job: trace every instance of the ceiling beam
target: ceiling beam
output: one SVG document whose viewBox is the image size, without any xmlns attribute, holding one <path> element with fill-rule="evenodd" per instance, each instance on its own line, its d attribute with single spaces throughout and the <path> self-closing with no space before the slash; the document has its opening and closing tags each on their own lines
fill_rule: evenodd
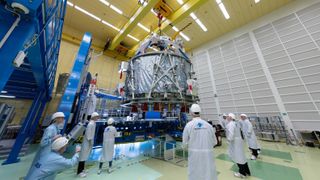
<svg viewBox="0 0 320 180">
<path fill-rule="evenodd" d="M 197 9 L 202 5 L 208 1 L 209 0 L 189 0 L 181 7 L 176 11 L 166 18 L 171 22 L 169 23 L 164 23 L 161 28 L 162 30 L 163 31 L 167 31 L 170 27 L 171 29 L 170 23 L 174 25 L 175 25 L 182 20 L 189 16 L 191 12 L 195 11 Z M 157 28 L 155 32 L 160 30 L 159 29 L 159 28 Z"/>
<path fill-rule="evenodd" d="M 140 20 L 144 18 L 156 4 L 160 0 L 149 0 L 149 1 L 146 6 L 141 6 L 129 20 L 124 26 L 121 30 L 115 37 L 112 41 L 111 46 L 110 44 L 109 50 L 114 50 L 120 43 L 132 30 L 140 21 Z"/>
<path fill-rule="evenodd" d="M 162 23 L 161 30 L 165 32 L 171 28 L 171 25 L 175 25 L 179 22 L 185 18 L 190 15 L 190 13 L 194 11 L 200 7 L 202 5 L 208 1 L 209 0 L 190 0 L 188 1 L 176 11 L 174 12 L 165 19 L 167 19 L 163 24 Z M 129 52 L 128 56 L 132 57 L 134 54 L 131 53 L 135 53 L 139 46 L 139 43 L 133 47 Z M 160 29 L 157 27 L 154 31 L 154 33 L 158 33 Z M 145 39 L 149 36 L 147 36 L 143 39 Z M 142 39 L 141 41 L 143 41 Z"/>
<path fill-rule="evenodd" d="M 104 48 L 102 47 L 97 46 L 93 44 L 91 46 L 92 50 L 93 48 L 96 52 L 97 51 L 103 52 L 103 54 L 109 57 L 111 57 L 122 61 L 126 61 L 131 57 L 127 57 L 123 55 L 122 55 L 115 51 L 107 50 L 104 51 Z M 62 35 L 62 40 L 76 45 L 80 45 L 81 41 L 82 40 L 78 38 L 64 33 Z"/>
</svg>

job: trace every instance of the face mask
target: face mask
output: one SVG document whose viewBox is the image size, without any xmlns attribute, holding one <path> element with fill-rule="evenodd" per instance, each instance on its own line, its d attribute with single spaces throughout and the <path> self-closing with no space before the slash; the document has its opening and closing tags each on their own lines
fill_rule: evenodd
<svg viewBox="0 0 320 180">
<path fill-rule="evenodd" d="M 64 128 L 64 122 L 63 121 L 62 123 L 58 124 L 57 128 L 58 126 L 58 130 L 59 128 L 60 130 Z"/>
</svg>

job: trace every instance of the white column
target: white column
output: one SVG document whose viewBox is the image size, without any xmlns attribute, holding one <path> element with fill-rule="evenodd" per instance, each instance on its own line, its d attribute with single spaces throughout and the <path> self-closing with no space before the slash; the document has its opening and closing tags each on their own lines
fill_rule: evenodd
<svg viewBox="0 0 320 180">
<path fill-rule="evenodd" d="M 219 104 L 219 100 L 217 95 L 216 84 L 215 86 L 215 81 L 212 68 L 212 64 L 210 60 L 210 56 L 208 50 L 206 50 L 207 61 L 209 69 L 210 77 L 212 85 L 212 87 L 214 94 L 214 100 L 215 102 L 218 115 L 218 120 L 220 119 L 219 115 L 221 114 L 220 106 Z"/>
<path fill-rule="evenodd" d="M 267 65 L 257 41 L 253 33 L 254 32 L 249 32 L 250 38 L 252 42 L 256 53 L 257 53 L 258 59 L 261 65 L 266 76 L 267 80 L 272 92 L 278 107 L 280 111 L 282 117 L 285 123 L 288 128 L 289 134 L 292 136 L 297 137 L 297 135 L 295 131 L 294 130 L 293 125 L 289 117 L 285 107 L 278 90 L 275 84 Z M 291 133 L 293 132 L 294 134 Z"/>
</svg>

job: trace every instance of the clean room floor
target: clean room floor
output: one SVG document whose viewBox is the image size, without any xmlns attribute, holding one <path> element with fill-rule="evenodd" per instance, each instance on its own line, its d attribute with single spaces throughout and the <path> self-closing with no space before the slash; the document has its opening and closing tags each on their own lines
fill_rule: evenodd
<svg viewBox="0 0 320 180">
<path fill-rule="evenodd" d="M 246 179 L 257 180 L 255 179 L 274 180 L 278 179 L 285 180 L 312 180 L 319 179 L 318 174 L 320 162 L 320 149 L 307 147 L 293 146 L 289 146 L 283 143 L 277 143 L 261 141 L 262 151 L 258 160 L 254 161 L 248 160 L 252 175 L 252 176 Z M 134 158 L 122 159 L 114 161 L 115 170 L 109 175 L 105 170 L 99 175 L 97 175 L 98 163 L 96 162 L 92 162 L 87 164 L 88 175 L 86 179 L 91 180 L 105 179 L 126 180 L 152 180 L 156 179 L 161 180 L 168 180 L 187 179 L 187 168 L 175 165 L 171 163 L 145 156 L 138 156 Z M 233 163 L 227 158 L 227 147 L 225 141 L 223 141 L 223 146 L 215 148 L 216 164 L 218 175 L 218 179 L 226 179 L 224 180 L 237 179 L 233 175 L 233 171 L 237 169 Z M 29 167 L 35 153 L 30 153 L 29 155 L 22 157 L 19 163 L 3 166 L 0 167 L 0 177 L 6 177 L 6 179 L 22 179 Z M 76 166 L 59 174 L 56 179 L 58 180 L 81 179 L 75 176 Z M 249 151 L 247 151 L 247 155 L 249 158 Z"/>
</svg>

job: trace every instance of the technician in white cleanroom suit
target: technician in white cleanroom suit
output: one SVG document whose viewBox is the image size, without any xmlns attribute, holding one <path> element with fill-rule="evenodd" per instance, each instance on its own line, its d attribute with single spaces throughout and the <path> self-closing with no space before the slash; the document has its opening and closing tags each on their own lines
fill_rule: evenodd
<svg viewBox="0 0 320 180">
<path fill-rule="evenodd" d="M 87 103 L 87 107 L 86 114 L 89 115 L 93 113 L 94 113 L 95 109 L 96 109 L 97 99 L 95 95 L 93 94 L 90 96 L 86 98 L 88 98 Z M 89 118 L 88 119 L 89 121 Z"/>
<path fill-rule="evenodd" d="M 226 128 L 226 135 L 229 146 L 228 147 L 228 153 L 231 160 L 237 164 L 239 168 L 239 172 L 238 172 L 234 174 L 236 177 L 243 178 L 248 175 L 249 176 L 251 175 L 247 162 L 245 155 L 244 148 L 243 150 L 244 139 L 243 135 L 241 131 L 241 126 L 240 122 L 236 121 L 235 120 L 235 115 L 231 113 L 230 113 L 227 118 L 228 122 Z"/>
<path fill-rule="evenodd" d="M 81 148 L 79 163 L 77 173 L 80 177 L 86 177 L 86 173 L 84 172 L 85 162 L 88 158 L 90 154 L 93 147 L 95 134 L 96 126 L 96 122 L 99 118 L 99 114 L 97 112 L 93 112 L 91 115 L 91 118 L 87 126 L 83 140 Z"/>
<path fill-rule="evenodd" d="M 34 165 L 39 159 L 39 158 L 48 154 L 51 152 L 51 145 L 54 140 L 62 136 L 59 134 L 61 129 L 63 129 L 64 125 L 64 118 L 65 116 L 63 112 L 55 112 L 51 117 L 52 124 L 46 128 L 43 134 L 40 144 L 40 148 L 36 154 L 34 159 L 29 169 L 27 176 L 28 177 L 31 170 L 31 169 Z"/>
<path fill-rule="evenodd" d="M 98 174 L 100 174 L 104 162 L 109 162 L 109 168 L 107 169 L 109 174 L 111 171 L 112 163 L 114 152 L 114 148 L 115 138 L 117 134 L 117 131 L 115 127 L 113 126 L 114 120 L 113 118 L 109 118 L 107 124 L 108 122 L 108 126 L 105 128 L 103 136 L 103 148 L 99 166 Z"/>
<path fill-rule="evenodd" d="M 222 116 L 222 119 L 220 119 L 220 122 L 219 122 L 223 129 L 227 128 L 226 127 L 227 122 L 226 117 L 227 119 L 227 114 L 224 113 Z"/>
<path fill-rule="evenodd" d="M 200 118 L 201 109 L 198 104 L 193 104 L 190 109 L 191 114 L 193 117 L 192 121 L 188 122 L 184 129 L 183 134 L 183 147 L 188 149 L 188 180 L 217 180 L 217 176 L 214 155 L 213 148 L 217 143 L 214 130 L 212 126 L 208 123 Z"/>
<path fill-rule="evenodd" d="M 255 133 L 253 129 L 253 127 L 246 114 L 241 114 L 240 116 L 243 132 L 247 141 L 249 148 L 252 152 L 252 156 L 251 159 L 254 160 L 258 157 L 258 150 L 260 149 L 258 143 L 257 144 L 257 139 Z"/>
<path fill-rule="evenodd" d="M 60 172 L 68 168 L 75 166 L 78 161 L 79 157 L 80 146 L 76 148 L 76 152 L 72 158 L 68 159 L 64 158 L 61 154 L 63 154 L 65 151 L 68 143 L 68 139 L 64 137 L 58 137 L 52 144 L 52 151 L 45 155 L 46 156 L 41 156 L 40 158 L 35 164 L 29 176 L 24 179 L 27 180 L 54 180 L 58 172 Z"/>
</svg>

